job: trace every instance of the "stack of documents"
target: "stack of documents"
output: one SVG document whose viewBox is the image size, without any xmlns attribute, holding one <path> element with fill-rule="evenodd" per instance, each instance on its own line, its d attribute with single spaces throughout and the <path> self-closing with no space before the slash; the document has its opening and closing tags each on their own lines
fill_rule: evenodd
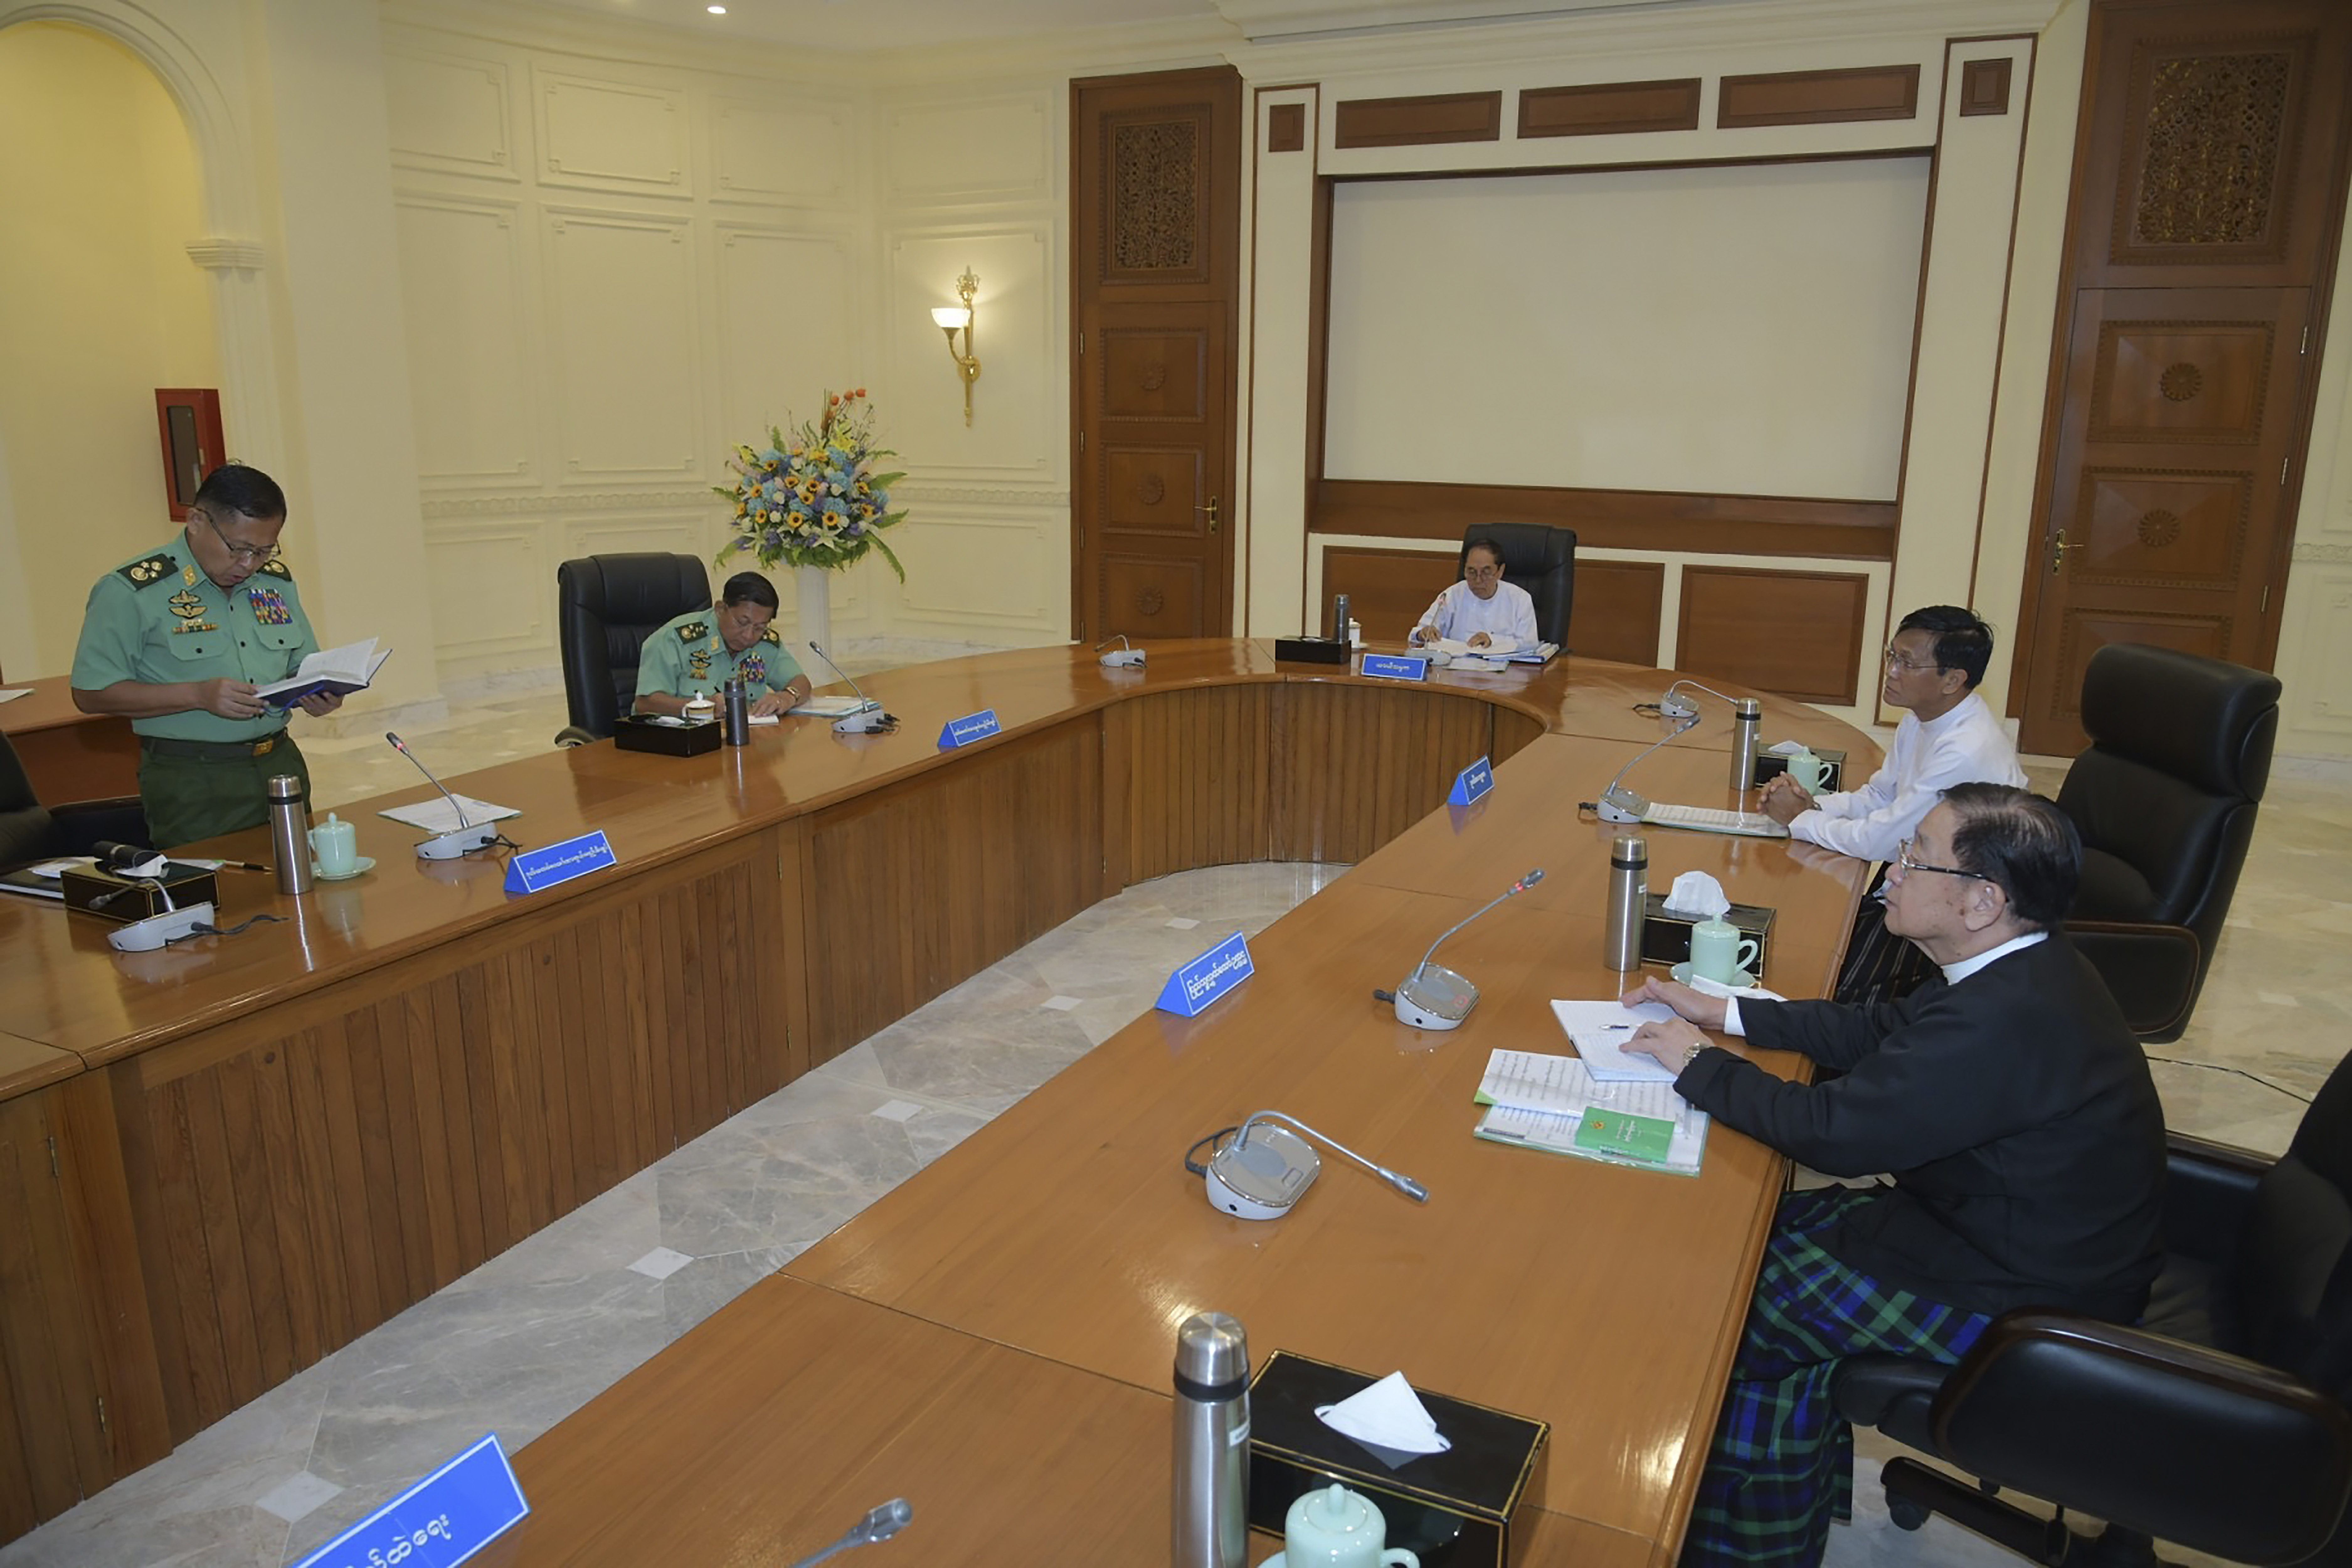
<svg viewBox="0 0 2352 1568">
<path fill-rule="evenodd" d="M 1495 1049 L 1475 1099 L 1488 1109 L 1474 1131 L 1477 1137 L 1559 1153 L 1686 1174 L 1698 1173 L 1710 1119 L 1684 1101 L 1668 1083 L 1627 1081 L 1597 1083 L 1583 1061 L 1574 1058 Z"/>
</svg>

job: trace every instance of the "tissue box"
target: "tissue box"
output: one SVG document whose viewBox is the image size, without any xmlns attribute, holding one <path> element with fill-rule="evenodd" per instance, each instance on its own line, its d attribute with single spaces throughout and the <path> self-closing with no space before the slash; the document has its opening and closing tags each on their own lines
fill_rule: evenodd
<svg viewBox="0 0 2352 1568">
<path fill-rule="evenodd" d="M 1645 911 L 1639 952 L 1643 962 L 1672 965 L 1688 961 L 1690 954 L 1690 931 L 1693 921 L 1686 917 L 1664 913 L 1664 893 L 1645 894 Z M 1763 981 L 1769 960 L 1770 936 L 1775 912 L 1771 908 L 1734 903 L 1723 918 L 1758 943 L 1758 955 L 1752 972 L 1759 983 Z"/>
<path fill-rule="evenodd" d="M 59 876 L 62 897 L 67 906 L 120 923 L 129 923 L 168 911 L 163 891 L 95 866 L 68 868 Z M 214 870 L 170 862 L 160 879 L 169 892 L 172 907 L 184 908 L 205 901 L 218 904 L 217 875 Z"/>
<path fill-rule="evenodd" d="M 1824 775 L 1817 795 L 1843 791 L 1843 770 L 1848 754 L 1842 750 L 1828 748 L 1811 748 L 1813 754 L 1824 763 Z M 1760 786 L 1769 779 L 1786 771 L 1787 757 L 1768 752 L 1759 752 L 1757 757 L 1751 781 L 1753 785 Z"/>
<path fill-rule="evenodd" d="M 1355 1394 L 1380 1378 L 1276 1350 L 1252 1379 L 1250 1409 L 1249 1523 L 1280 1537 L 1291 1503 L 1308 1491 L 1339 1481 L 1375 1503 L 1386 1521 L 1386 1546 L 1410 1548 L 1424 1568 L 1504 1568 L 1509 1560 L 1513 1515 L 1534 1475 L 1548 1437 L 1547 1424 L 1419 1389 L 1415 1393 L 1453 1447 L 1444 1453 L 1409 1457 L 1393 1469 L 1363 1446 L 1323 1425 L 1314 1411 Z"/>
<path fill-rule="evenodd" d="M 1349 662 L 1350 646 L 1342 637 L 1295 637 L 1276 638 L 1275 651 L 1277 661 L 1345 665 Z"/>
<path fill-rule="evenodd" d="M 628 715 L 617 721 L 614 741 L 618 750 L 687 756 L 714 752 L 722 744 L 722 725 L 716 721 L 679 725 L 656 723 L 643 715 Z"/>
</svg>

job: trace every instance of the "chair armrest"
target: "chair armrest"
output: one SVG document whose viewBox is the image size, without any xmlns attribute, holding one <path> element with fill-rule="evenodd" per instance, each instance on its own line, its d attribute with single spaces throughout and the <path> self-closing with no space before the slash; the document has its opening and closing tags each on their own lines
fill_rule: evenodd
<svg viewBox="0 0 2352 1568">
<path fill-rule="evenodd" d="M 2213 1265 L 2226 1266 L 2233 1262 L 2258 1183 L 2275 1162 L 2269 1155 L 2173 1131 L 2168 1134 L 2163 1227 L 2166 1249 Z"/>
<path fill-rule="evenodd" d="M 1952 1368 L 1945 1363 L 1889 1354 L 1864 1354 L 1841 1360 L 1832 1377 L 1832 1396 L 1838 1412 L 1852 1424 L 1873 1427 L 1910 1447 L 1934 1451 L 1932 1406 Z"/>
<path fill-rule="evenodd" d="M 2069 940 L 2101 975 L 2134 1032 L 2143 1039 L 2179 1032 L 2192 1006 L 2200 967 L 2201 951 L 2196 932 L 2183 926 L 2069 920 L 2064 928 Z"/>
<path fill-rule="evenodd" d="M 1934 1451 L 1973 1474 L 2179 1544 L 2244 1563 L 2291 1563 L 2319 1550 L 2334 1531 L 2352 1489 L 2352 1412 L 2285 1373 L 2223 1352 L 2139 1330 L 2058 1313 L 2024 1310 L 2000 1318 L 1946 1379 L 1934 1405 Z"/>
<path fill-rule="evenodd" d="M 132 795 L 72 802 L 49 808 L 62 843 L 62 854 L 89 855 L 98 841 L 108 840 L 150 847 L 149 833 L 141 797 Z"/>
</svg>

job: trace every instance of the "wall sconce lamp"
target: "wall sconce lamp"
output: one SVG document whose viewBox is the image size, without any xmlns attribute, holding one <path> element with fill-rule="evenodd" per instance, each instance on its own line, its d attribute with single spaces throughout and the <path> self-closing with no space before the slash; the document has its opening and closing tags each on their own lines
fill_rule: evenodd
<svg viewBox="0 0 2352 1568">
<path fill-rule="evenodd" d="M 961 307 L 933 307 L 930 314 L 946 336 L 948 349 L 963 383 L 965 424 L 971 426 L 972 408 L 972 384 L 982 372 L 979 360 L 971 353 L 974 312 L 973 302 L 979 280 L 968 268 L 957 281 L 957 292 L 962 302 Z M 959 331 L 963 335 L 960 348 L 958 341 Z"/>
</svg>

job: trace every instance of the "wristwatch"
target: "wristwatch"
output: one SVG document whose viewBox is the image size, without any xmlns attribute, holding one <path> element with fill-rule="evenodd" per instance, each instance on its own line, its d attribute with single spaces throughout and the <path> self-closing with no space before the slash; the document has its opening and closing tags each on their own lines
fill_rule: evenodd
<svg viewBox="0 0 2352 1568">
<path fill-rule="evenodd" d="M 1702 1051 L 1707 1048 L 1707 1043 L 1704 1041 L 1691 1044 L 1681 1061 L 1681 1068 L 1686 1069 Z"/>
</svg>

